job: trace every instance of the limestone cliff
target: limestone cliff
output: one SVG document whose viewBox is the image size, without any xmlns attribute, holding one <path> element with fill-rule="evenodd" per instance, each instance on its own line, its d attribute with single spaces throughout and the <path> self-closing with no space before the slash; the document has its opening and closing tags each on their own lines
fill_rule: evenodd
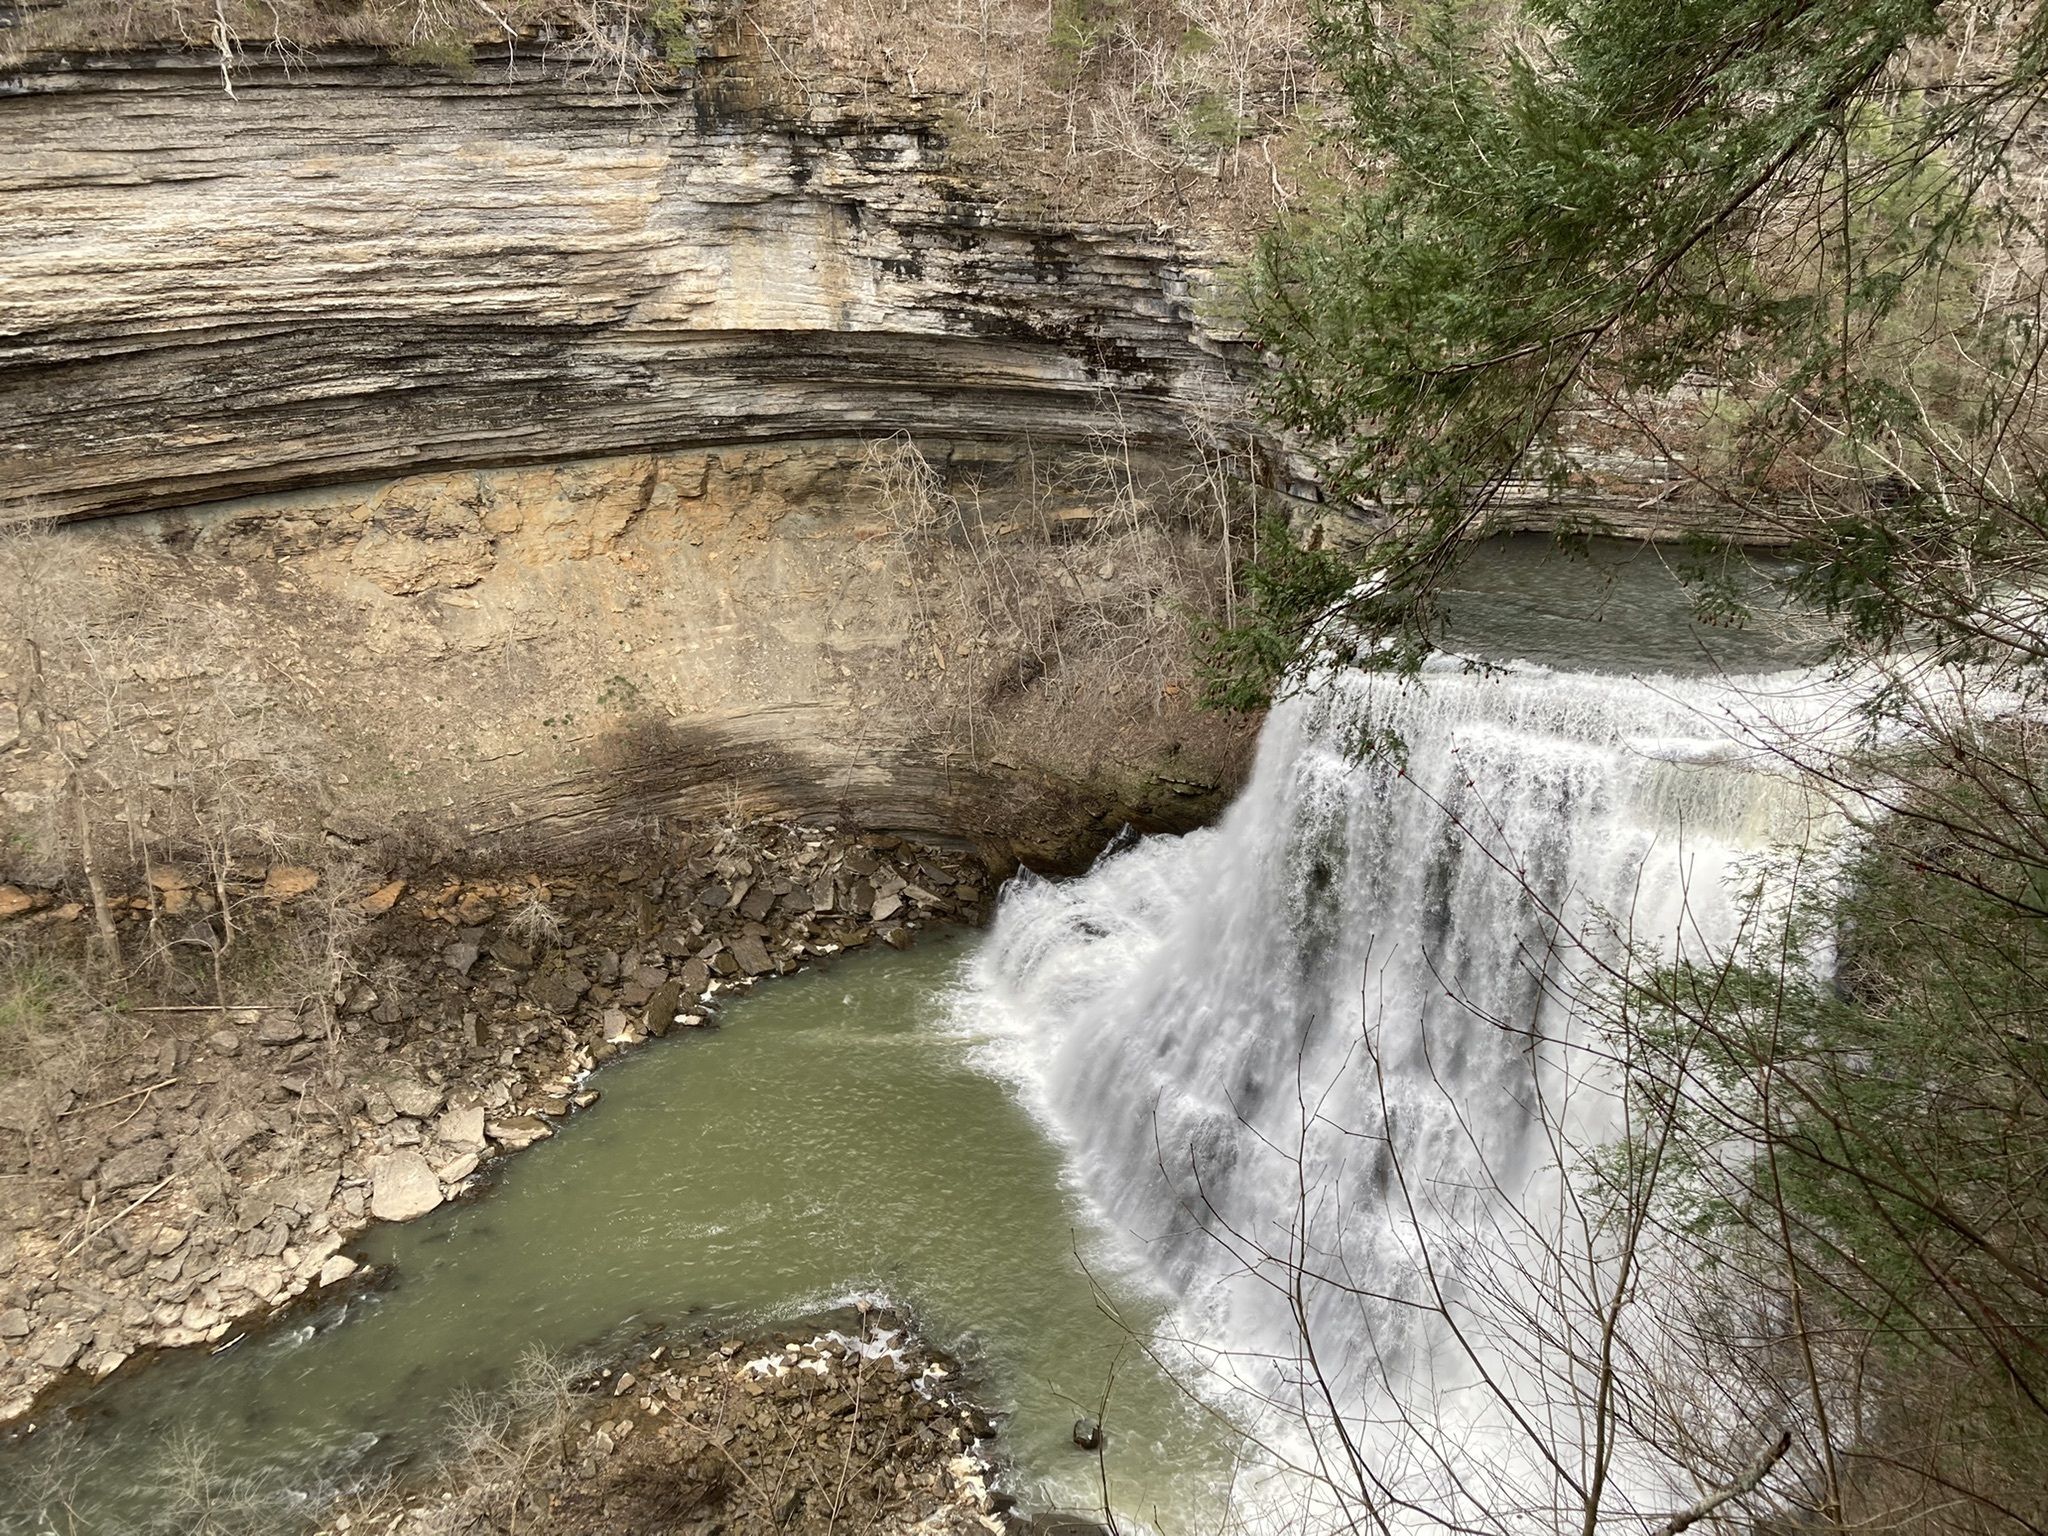
<svg viewBox="0 0 2048 1536">
<path fill-rule="evenodd" d="M 936 102 L 824 91 L 778 105 L 741 60 L 708 55 L 672 100 L 614 93 L 531 48 L 480 59 L 466 82 L 393 67 L 366 53 L 249 69 L 230 99 L 203 57 L 174 56 L 44 63 L 0 88 L 0 437 L 9 461 L 0 507 L 73 515 L 126 511 L 432 468 L 491 467 L 665 447 L 895 431 L 1075 442 L 1101 425 L 1106 391 L 1139 441 L 1181 441 L 1189 415 L 1234 413 L 1223 352 L 1194 319 L 1203 272 L 1168 240 L 1130 229 L 1057 227 L 949 174 Z"/>
<path fill-rule="evenodd" d="M 1121 824 L 1180 826 L 1213 812 L 1241 769 L 1246 731 L 1191 710 L 1190 627 L 1220 600 L 1234 533 L 1212 449 L 1233 436 L 1240 345 L 1203 325 L 1203 264 L 1153 229 L 1059 224 L 949 170 L 941 101 L 764 79 L 769 63 L 710 47 L 680 90 L 656 100 L 616 93 L 524 43 L 456 78 L 341 49 L 244 69 L 231 98 L 201 55 L 42 59 L 0 89 L 0 518 L 56 516 L 85 566 L 124 590 L 92 616 L 127 687 L 174 706 L 172 675 L 231 673 L 301 750 L 330 766 L 330 826 L 432 810 L 456 837 L 579 842 L 630 816 L 799 813 L 951 836 L 1051 863 L 1083 855 Z M 49 821 L 55 769 L 32 741 L 4 765 L 11 814 Z M 891 442 L 912 458 L 912 506 L 875 456 Z"/>
</svg>

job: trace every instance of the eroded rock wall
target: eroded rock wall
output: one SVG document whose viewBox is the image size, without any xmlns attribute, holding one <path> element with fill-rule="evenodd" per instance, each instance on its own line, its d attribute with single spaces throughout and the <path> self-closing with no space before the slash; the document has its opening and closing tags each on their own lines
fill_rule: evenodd
<svg viewBox="0 0 2048 1536">
<path fill-rule="evenodd" d="M 80 702 L 80 743 L 113 780 L 149 782 L 184 757 L 177 734 L 242 728 L 181 718 L 181 704 L 228 687 L 256 757 L 311 766 L 320 790 L 306 805 L 342 837 L 375 837 L 426 814 L 453 849 L 573 853 L 654 818 L 796 817 L 973 842 L 998 859 L 1061 867 L 1086 858 L 1121 826 L 1184 827 L 1215 813 L 1241 776 L 1250 725 L 1193 709 L 1192 625 L 1219 601 L 1224 557 L 1212 530 L 1156 509 L 1104 509 L 1060 494 L 1060 474 L 1087 468 L 1015 443 L 927 440 L 931 468 L 950 486 L 921 525 L 877 489 L 870 444 L 844 440 L 638 454 L 514 469 L 442 472 L 66 526 L 50 534 L 89 576 L 76 595 L 99 676 L 65 678 L 58 696 Z M 62 846 L 58 756 L 35 734 L 0 765 L 21 846 Z M 117 695 L 156 759 L 121 751 L 123 727 L 97 719 L 92 701 Z"/>
<path fill-rule="evenodd" d="M 1240 410 L 1236 343 L 1201 323 L 1202 265 L 1149 229 L 1057 225 L 948 170 L 940 102 L 768 78 L 737 46 L 708 48 L 683 88 L 657 101 L 614 92 L 543 49 L 522 44 L 458 79 L 338 50 L 243 70 L 231 98 L 200 55 L 43 60 L 0 91 L 0 518 L 58 517 L 81 564 L 144 577 L 150 614 L 107 626 L 109 666 L 147 669 L 158 702 L 226 667 L 330 774 L 326 808 L 345 822 L 432 810 L 458 838 L 574 844 L 646 815 L 836 816 L 1059 864 L 1083 855 L 1122 824 L 1182 826 L 1213 812 L 1239 774 L 1246 732 L 1190 711 L 1193 625 L 1218 601 L 1229 552 L 1175 483 Z M 910 508 L 878 491 L 871 445 L 901 434 L 931 468 L 939 499 Z M 53 815 L 52 769 L 30 741 L 4 768 L 17 820 Z M 151 660 L 131 664 L 123 626 L 157 632 Z"/>
<path fill-rule="evenodd" d="M 1224 342 L 1194 318 L 1207 277 L 1172 241 L 1138 228 L 1054 225 L 949 172 L 937 102 L 757 79 L 747 59 L 708 51 L 683 89 L 659 102 L 613 92 L 531 46 L 480 58 L 472 79 L 452 80 L 341 52 L 246 71 L 231 99 L 201 56 L 47 61 L 0 89 L 0 510 L 109 514 L 435 468 L 501 466 L 679 446 L 909 432 L 1075 442 L 1109 415 L 1144 442 L 1181 440 L 1191 419 L 1236 413 Z"/>
</svg>

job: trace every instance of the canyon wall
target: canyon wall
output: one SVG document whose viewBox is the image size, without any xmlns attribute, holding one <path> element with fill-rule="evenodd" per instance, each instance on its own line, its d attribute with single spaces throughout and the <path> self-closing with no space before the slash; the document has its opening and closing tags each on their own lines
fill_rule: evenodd
<svg viewBox="0 0 2048 1536">
<path fill-rule="evenodd" d="M 1205 277 L 1168 239 L 1125 228 L 1056 227 L 948 173 L 936 103 L 822 88 L 783 104 L 738 61 L 708 56 L 673 100 L 620 95 L 533 50 L 479 59 L 468 81 L 392 67 L 366 55 L 251 68 L 230 99 L 203 57 L 183 55 L 38 67 L 0 96 L 0 445 L 10 461 L 0 506 L 78 517 L 435 468 L 500 466 L 687 445 L 909 431 L 1071 442 L 1100 428 L 1112 393 L 1125 430 L 1142 440 L 1182 440 L 1189 417 L 1236 412 L 1224 353 L 1194 316 Z"/>
<path fill-rule="evenodd" d="M 565 848 L 650 815 L 829 815 L 1057 863 L 1082 855 L 1121 825 L 1180 826 L 1212 813 L 1242 772 L 1245 729 L 1191 711 L 1193 629 L 1220 602 L 1232 553 L 1214 451 L 1240 437 L 1242 343 L 1206 319 L 1207 269 L 1158 230 L 1060 224 L 952 173 L 939 101 L 785 79 L 728 42 L 660 100 L 612 90 L 534 43 L 483 51 L 466 79 L 341 49 L 246 65 L 231 97 L 201 54 L 42 59 L 0 89 L 0 520 L 54 519 L 107 592 L 101 634 L 148 633 L 146 664 L 103 644 L 123 685 L 162 701 L 165 670 L 237 675 L 292 738 L 329 766 L 328 824 L 430 810 L 459 838 L 529 837 Z M 28 744 L 3 760 L 15 817 L 48 814 L 54 768 Z"/>
</svg>

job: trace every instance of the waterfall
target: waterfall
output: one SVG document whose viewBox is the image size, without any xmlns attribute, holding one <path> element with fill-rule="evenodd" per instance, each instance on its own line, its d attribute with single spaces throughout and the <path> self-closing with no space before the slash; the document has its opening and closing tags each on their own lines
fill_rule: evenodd
<svg viewBox="0 0 2048 1536">
<path fill-rule="evenodd" d="M 1446 657 L 1415 681 L 1331 676 L 1271 712 L 1246 791 L 1214 829 L 1121 847 L 1078 881 L 1015 880 L 959 999 L 959 1020 L 1069 1149 L 1071 1174 L 1124 1244 L 1124 1260 L 1168 1288 L 1179 1305 L 1172 1356 L 1211 1396 L 1249 1415 L 1283 1460 L 1338 1469 L 1347 1439 L 1372 1476 L 1280 1479 L 1303 1502 L 1287 1520 L 1427 1526 L 1445 1512 L 1541 1530 L 1568 1504 L 1592 1320 L 1572 1300 L 1608 1257 L 1575 1225 L 1560 1162 L 1613 1136 L 1621 1102 L 1583 1002 L 1608 966 L 1702 955 L 1732 939 L 1757 854 L 1801 833 L 1808 806 L 1790 776 L 1773 772 L 1768 733 L 1820 716 L 1830 692 L 1818 676 L 1641 680 L 1517 667 L 1474 670 Z M 1647 1470 L 1634 1493 L 1650 1507 L 1669 1493 Z"/>
</svg>

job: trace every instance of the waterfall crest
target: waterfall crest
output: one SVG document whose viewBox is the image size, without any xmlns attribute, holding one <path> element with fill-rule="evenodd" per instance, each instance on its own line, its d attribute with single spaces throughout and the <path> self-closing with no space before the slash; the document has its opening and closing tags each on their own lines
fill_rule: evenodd
<svg viewBox="0 0 2048 1536">
<path fill-rule="evenodd" d="M 1373 1477 L 1336 1501 L 1392 1526 L 1433 1523 L 1439 1509 L 1542 1529 L 1569 1501 L 1575 1426 L 1557 1419 L 1583 1382 L 1586 1319 L 1567 1314 L 1600 1262 L 1597 1237 L 1573 1237 L 1563 1150 L 1611 1138 L 1620 1104 L 1580 1000 L 1608 965 L 1706 954 L 1734 937 L 1753 855 L 1802 834 L 1808 803 L 1790 777 L 1773 771 L 1769 735 L 1822 717 L 1836 695 L 1817 674 L 1640 680 L 1516 667 L 1479 673 L 1447 658 L 1413 682 L 1332 676 L 1272 711 L 1247 790 L 1213 830 L 1135 842 L 1074 882 L 1014 881 L 960 999 L 960 1020 L 1070 1149 L 1072 1175 L 1127 1245 L 1126 1258 L 1179 1300 L 1177 1355 L 1211 1392 L 1249 1411 L 1287 1459 L 1331 1469 L 1333 1435 L 1359 1447 Z M 1336 1520 L 1328 1488 L 1302 1495 Z M 1557 1466 L 1538 1440 L 1566 1447 Z"/>
</svg>

